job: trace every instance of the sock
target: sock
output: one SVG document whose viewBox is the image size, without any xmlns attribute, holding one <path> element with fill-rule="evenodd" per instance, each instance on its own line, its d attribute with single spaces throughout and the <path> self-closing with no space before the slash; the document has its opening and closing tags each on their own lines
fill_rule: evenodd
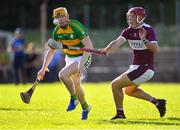
<svg viewBox="0 0 180 130">
<path fill-rule="evenodd" d="M 87 110 L 88 108 L 88 104 L 86 102 L 81 105 L 83 110 Z"/>
<path fill-rule="evenodd" d="M 77 100 L 77 96 L 76 95 L 72 95 L 71 98 L 75 100 Z"/>
<path fill-rule="evenodd" d="M 150 102 L 157 106 L 159 103 L 156 98 L 152 97 L 150 98 Z"/>
<path fill-rule="evenodd" d="M 122 109 L 118 110 L 117 108 L 116 113 L 117 111 L 117 115 L 124 115 L 124 110 Z"/>
</svg>

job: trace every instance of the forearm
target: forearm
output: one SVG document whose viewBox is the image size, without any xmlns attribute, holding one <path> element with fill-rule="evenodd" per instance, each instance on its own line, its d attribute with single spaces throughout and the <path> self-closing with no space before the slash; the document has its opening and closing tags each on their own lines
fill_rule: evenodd
<svg viewBox="0 0 180 130">
<path fill-rule="evenodd" d="M 112 52 L 117 49 L 118 49 L 120 45 L 118 43 L 116 40 L 113 40 L 105 49 L 107 54 L 108 53 Z"/>
<path fill-rule="evenodd" d="M 145 45 L 147 48 L 149 50 L 154 53 L 157 53 L 158 49 L 158 45 L 156 43 L 152 43 L 146 39 L 144 39 L 142 40 Z"/>
<path fill-rule="evenodd" d="M 158 52 L 158 48 L 157 45 L 156 45 L 152 43 L 148 43 L 146 46 L 148 49 L 154 53 L 157 53 Z"/>
<path fill-rule="evenodd" d="M 86 38 L 82 40 L 83 44 L 84 44 L 84 48 L 94 49 L 94 48 L 90 39 L 88 35 Z M 90 52 L 86 52 L 84 51 L 82 60 L 81 61 L 83 64 L 84 62 L 84 60 L 88 58 L 91 54 Z"/>
<path fill-rule="evenodd" d="M 50 63 L 55 52 L 55 50 L 50 48 L 49 48 L 46 53 L 44 57 L 44 59 L 42 67 L 43 70 L 46 70 L 49 64 Z"/>
</svg>

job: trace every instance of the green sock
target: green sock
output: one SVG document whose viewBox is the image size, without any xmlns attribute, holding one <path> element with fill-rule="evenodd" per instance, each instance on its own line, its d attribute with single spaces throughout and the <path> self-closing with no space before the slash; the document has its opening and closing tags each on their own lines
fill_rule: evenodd
<svg viewBox="0 0 180 130">
<path fill-rule="evenodd" d="M 86 102 L 81 105 L 83 109 L 83 110 L 87 110 L 88 108 L 88 104 Z"/>
<path fill-rule="evenodd" d="M 77 100 L 77 96 L 76 95 L 72 95 L 71 98 L 75 100 Z"/>
</svg>

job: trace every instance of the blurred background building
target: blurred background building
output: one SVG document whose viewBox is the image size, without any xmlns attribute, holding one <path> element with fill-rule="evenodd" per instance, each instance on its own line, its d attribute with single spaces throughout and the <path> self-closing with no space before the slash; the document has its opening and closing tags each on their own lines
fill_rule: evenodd
<svg viewBox="0 0 180 130">
<path fill-rule="evenodd" d="M 62 6 L 67 8 L 72 19 L 76 19 L 85 24 L 93 41 L 94 46 L 97 48 L 105 47 L 109 42 L 119 36 L 122 30 L 127 27 L 126 18 L 126 13 L 130 7 L 137 6 L 141 6 L 145 8 L 147 13 L 147 17 L 145 21 L 154 27 L 157 34 L 158 41 L 160 48 L 160 50 L 156 57 L 156 74 L 152 81 L 165 82 L 180 82 L 180 9 L 180 0 L 129 0 L 131 1 L 123 0 L 77 0 L 79 1 L 71 0 L 32 0 L 28 1 L 22 0 L 15 0 L 11 1 L 7 0 L 1 2 L 0 7 L 1 8 L 0 15 L 1 22 L 0 23 L 0 47 L 6 51 L 0 51 L 0 63 L 3 67 L 5 63 L 10 65 L 7 71 L 8 75 L 11 75 L 11 53 L 8 52 L 8 45 L 12 37 L 13 32 L 15 28 L 20 27 L 24 30 L 24 37 L 27 43 L 33 42 L 35 46 L 35 51 L 40 58 L 43 53 L 45 41 L 50 37 L 54 27 L 52 16 L 52 10 L 57 7 Z M 131 61 L 130 50 L 127 48 L 128 44 L 125 44 L 122 49 L 115 54 L 111 54 L 109 57 L 97 56 L 92 57 L 94 60 L 88 72 L 87 81 L 93 82 L 108 81 L 114 78 L 128 68 Z M 0 68 L 0 82 L 11 82 L 11 78 L 5 80 L 4 73 Z M 4 53 L 8 53 L 9 56 L 8 61 L 4 62 Z M 64 65 L 64 61 L 61 59 L 62 66 Z M 39 67 L 42 65 L 39 62 Z"/>
</svg>

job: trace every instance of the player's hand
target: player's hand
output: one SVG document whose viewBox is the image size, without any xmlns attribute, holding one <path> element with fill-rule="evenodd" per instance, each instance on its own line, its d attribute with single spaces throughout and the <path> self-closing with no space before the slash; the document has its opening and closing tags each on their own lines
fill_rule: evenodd
<svg viewBox="0 0 180 130">
<path fill-rule="evenodd" d="M 99 52 L 106 56 L 108 55 L 106 48 L 102 48 L 98 50 L 101 51 Z"/>
<path fill-rule="evenodd" d="M 147 33 L 145 29 L 143 27 L 139 29 L 139 36 L 141 40 L 146 38 Z"/>
<path fill-rule="evenodd" d="M 37 74 L 37 79 L 39 80 L 43 80 L 44 78 L 44 77 L 46 70 L 42 68 L 41 68 Z"/>
</svg>

